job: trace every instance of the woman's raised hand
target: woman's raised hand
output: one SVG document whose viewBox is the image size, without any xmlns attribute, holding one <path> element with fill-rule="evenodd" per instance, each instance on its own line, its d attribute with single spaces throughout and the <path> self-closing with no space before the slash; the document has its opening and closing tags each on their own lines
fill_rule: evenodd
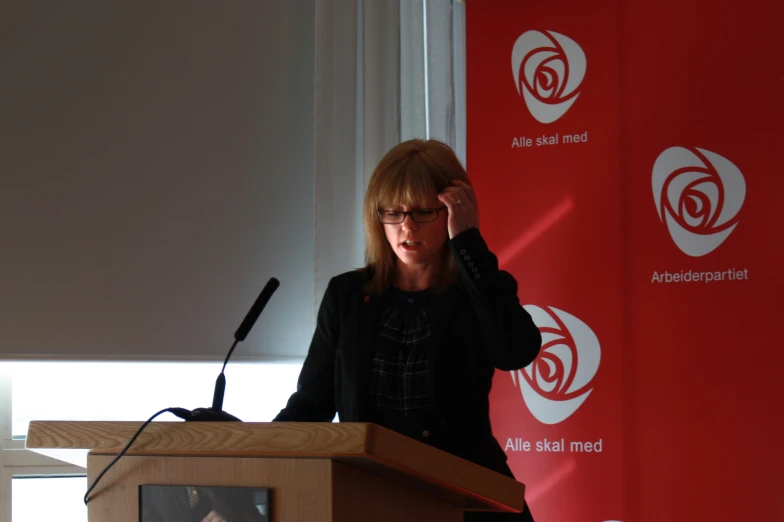
<svg viewBox="0 0 784 522">
<path fill-rule="evenodd" d="M 450 239 L 462 232 L 471 228 L 478 228 L 479 224 L 477 202 L 475 193 L 472 187 L 467 183 L 457 180 L 452 180 L 453 185 L 447 187 L 438 195 L 438 199 L 448 208 L 448 231 Z"/>
</svg>

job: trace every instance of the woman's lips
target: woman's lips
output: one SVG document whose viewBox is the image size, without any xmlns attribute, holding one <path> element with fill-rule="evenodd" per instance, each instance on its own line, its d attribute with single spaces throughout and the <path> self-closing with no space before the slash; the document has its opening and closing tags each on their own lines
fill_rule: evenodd
<svg viewBox="0 0 784 522">
<path fill-rule="evenodd" d="M 419 249 L 422 245 L 422 243 L 420 242 L 413 241 L 409 243 L 405 242 L 401 243 L 401 248 L 406 251 L 415 251 Z"/>
</svg>

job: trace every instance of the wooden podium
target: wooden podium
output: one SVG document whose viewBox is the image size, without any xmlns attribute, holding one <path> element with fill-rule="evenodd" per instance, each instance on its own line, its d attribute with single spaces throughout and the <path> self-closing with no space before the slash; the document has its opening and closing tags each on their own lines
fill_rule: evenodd
<svg viewBox="0 0 784 522">
<path fill-rule="evenodd" d="M 88 506 L 89 522 L 139 522 L 140 485 L 164 485 L 260 487 L 270 488 L 270 520 L 276 522 L 401 522 L 431 521 L 460 522 L 464 510 L 519 512 L 524 508 L 524 484 L 376 425 L 363 423 L 263 423 L 153 422 L 145 429 L 129 450 L 104 476 L 93 491 Z M 86 462 L 88 480 L 90 484 L 128 442 L 142 423 L 136 422 L 95 422 L 33 421 L 30 425 L 26 445 L 28 449 L 81 465 Z"/>
</svg>

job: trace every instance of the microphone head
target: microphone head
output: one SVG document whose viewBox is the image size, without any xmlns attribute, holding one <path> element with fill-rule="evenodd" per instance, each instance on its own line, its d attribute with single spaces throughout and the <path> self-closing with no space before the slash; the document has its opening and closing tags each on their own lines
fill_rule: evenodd
<svg viewBox="0 0 784 522">
<path fill-rule="evenodd" d="M 278 280 L 273 277 L 267 283 L 254 303 L 246 316 L 236 331 L 234 335 L 236 341 L 244 341 L 250 331 L 264 308 L 272 295 L 280 284 Z"/>
</svg>

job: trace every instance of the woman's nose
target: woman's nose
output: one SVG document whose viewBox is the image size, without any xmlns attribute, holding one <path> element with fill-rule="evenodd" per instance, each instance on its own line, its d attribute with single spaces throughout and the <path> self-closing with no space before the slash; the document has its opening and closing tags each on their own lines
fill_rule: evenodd
<svg viewBox="0 0 784 522">
<path fill-rule="evenodd" d="M 402 224 L 402 228 L 405 230 L 416 230 L 418 229 L 418 225 L 413 219 L 411 215 L 405 215 L 404 220 Z"/>
</svg>

